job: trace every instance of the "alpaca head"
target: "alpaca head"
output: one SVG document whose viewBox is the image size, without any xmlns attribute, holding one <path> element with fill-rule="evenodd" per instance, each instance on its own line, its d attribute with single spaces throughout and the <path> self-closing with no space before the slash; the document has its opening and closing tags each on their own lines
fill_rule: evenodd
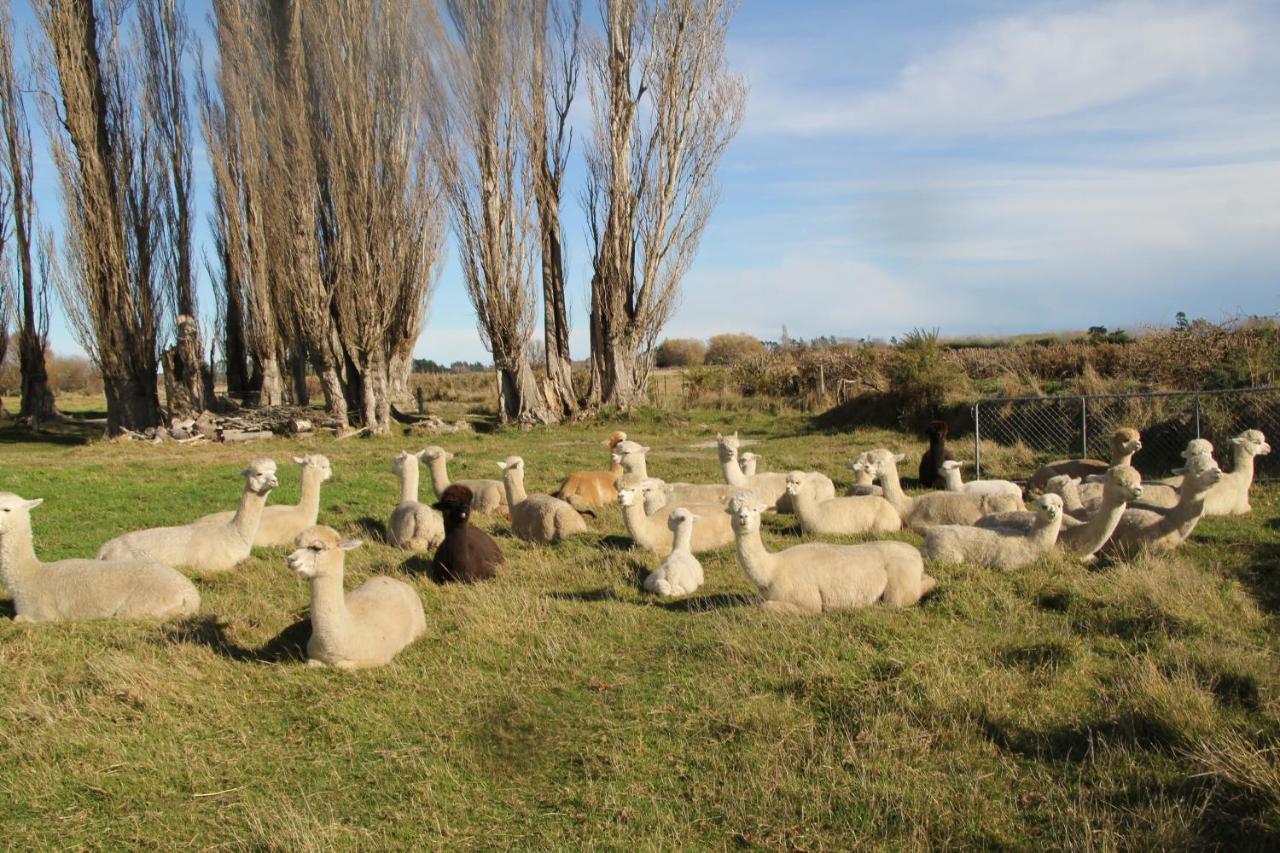
<svg viewBox="0 0 1280 853">
<path fill-rule="evenodd" d="M 1143 490 L 1140 473 L 1130 465 L 1120 465 L 1109 468 L 1104 481 L 1104 490 L 1113 492 L 1126 502 L 1136 500 L 1141 497 Z"/>
<path fill-rule="evenodd" d="M 717 446 L 720 462 L 725 463 L 734 462 L 740 446 L 740 442 L 736 431 L 734 434 L 727 436 L 717 433 Z"/>
<path fill-rule="evenodd" d="M 293 461 L 304 469 L 304 476 L 309 469 L 317 472 L 322 483 L 332 478 L 332 467 L 330 461 L 326 456 L 319 454 L 308 454 L 301 457 L 293 457 Z"/>
<path fill-rule="evenodd" d="M 757 454 L 748 451 L 740 453 L 738 463 L 740 468 L 744 474 L 753 474 L 757 468 L 759 457 Z"/>
<path fill-rule="evenodd" d="M 637 501 L 645 498 L 653 493 L 661 491 L 662 482 L 651 478 L 631 483 L 619 489 L 617 499 L 620 506 L 625 507 L 633 506 Z M 646 508 L 646 513 L 650 511 Z"/>
<path fill-rule="evenodd" d="M 1271 453 L 1271 447 L 1266 441 L 1265 436 L 1260 430 L 1250 429 L 1231 439 L 1233 445 L 1246 451 L 1252 456 L 1265 455 Z"/>
<path fill-rule="evenodd" d="M 730 514 L 732 527 L 735 532 L 750 532 L 758 529 L 760 524 L 760 515 L 767 509 L 766 505 L 759 502 L 754 493 L 747 491 L 740 491 L 731 496 L 725 511 Z"/>
<path fill-rule="evenodd" d="M 967 463 L 954 460 L 945 460 L 939 467 L 939 474 L 946 477 L 949 472 L 954 471 L 958 472 Z"/>
<path fill-rule="evenodd" d="M 1111 440 L 1112 452 L 1118 455 L 1126 455 L 1135 453 L 1143 448 L 1140 433 L 1135 428 L 1121 428 L 1114 433 Z"/>
<path fill-rule="evenodd" d="M 1184 476 L 1183 492 L 1190 488 L 1192 495 L 1202 495 L 1221 479 L 1222 471 L 1212 457 L 1202 456 L 1196 456 L 1187 460 L 1185 466 L 1174 470 L 1174 474 L 1180 474 Z"/>
<path fill-rule="evenodd" d="M 276 465 L 274 461 L 268 458 L 258 458 L 251 461 L 241 474 L 246 480 L 246 487 L 256 495 L 264 496 L 279 485 L 276 476 Z"/>
<path fill-rule="evenodd" d="M 465 525 L 468 520 L 474 495 L 471 489 L 462 484 L 453 484 L 446 488 L 433 508 L 443 513 L 445 527 L 454 527 Z"/>
<path fill-rule="evenodd" d="M 1209 440 L 1201 438 L 1190 439 L 1181 455 L 1183 459 L 1189 459 L 1195 456 L 1212 456 L 1214 452 L 1214 446 Z"/>
<path fill-rule="evenodd" d="M 406 451 L 401 451 L 392 459 L 392 473 L 398 477 L 403 477 L 406 471 L 411 470 L 416 470 L 418 463 L 418 455 Z"/>
<path fill-rule="evenodd" d="M 1061 497 L 1055 494 L 1043 494 L 1037 499 L 1035 504 L 1036 508 L 1037 520 L 1043 523 L 1051 522 L 1063 513 L 1063 502 Z"/>
<path fill-rule="evenodd" d="M 891 470 L 896 474 L 898 464 L 904 461 L 906 455 L 902 453 L 896 454 L 886 449 L 875 449 L 864 454 L 864 460 L 865 470 L 878 480 Z"/>
<path fill-rule="evenodd" d="M 945 421 L 936 420 L 929 423 L 926 433 L 931 442 L 942 440 L 948 435 L 948 427 Z"/>
<path fill-rule="evenodd" d="M 359 547 L 362 543 L 358 540 L 343 540 L 335 530 L 325 525 L 316 525 L 305 530 L 295 538 L 296 550 L 287 557 L 287 563 L 290 569 L 303 578 L 311 579 L 328 575 L 336 569 L 340 571 L 343 564 L 343 552 Z"/>
<path fill-rule="evenodd" d="M 610 438 L 603 443 L 612 451 L 621 443 L 627 441 L 627 434 L 622 431 L 616 431 L 611 434 Z"/>
<path fill-rule="evenodd" d="M 523 477 L 524 471 L 524 460 L 519 456 L 513 455 L 508 457 L 504 460 L 496 463 L 499 468 L 503 471 L 504 475 Z"/>
<path fill-rule="evenodd" d="M 691 525 L 700 518 L 685 508 L 677 508 L 670 513 L 667 520 L 667 525 L 668 529 L 674 532 L 684 525 Z"/>
<path fill-rule="evenodd" d="M 794 497 L 800 494 L 808 481 L 809 477 L 805 472 L 796 470 L 789 472 L 786 476 L 785 487 L 786 493 Z"/>
<path fill-rule="evenodd" d="M 635 464 L 647 454 L 650 448 L 629 440 L 623 440 L 613 447 L 611 458 L 615 464 L 621 464 L 625 467 Z"/>
<path fill-rule="evenodd" d="M 434 462 L 438 460 L 449 461 L 453 459 L 454 455 L 440 447 L 436 446 L 429 446 L 418 453 L 419 458 L 430 463 Z"/>
<path fill-rule="evenodd" d="M 1077 477 L 1073 477 L 1067 474 L 1062 474 L 1051 477 L 1046 483 L 1044 492 L 1063 495 L 1068 488 L 1073 485 L 1078 488 L 1081 483 L 1081 478 Z"/>
<path fill-rule="evenodd" d="M 43 499 L 26 500 L 15 494 L 6 492 L 0 492 L 0 536 L 22 528 L 29 529 L 30 519 L 29 512 L 43 503 Z"/>
</svg>

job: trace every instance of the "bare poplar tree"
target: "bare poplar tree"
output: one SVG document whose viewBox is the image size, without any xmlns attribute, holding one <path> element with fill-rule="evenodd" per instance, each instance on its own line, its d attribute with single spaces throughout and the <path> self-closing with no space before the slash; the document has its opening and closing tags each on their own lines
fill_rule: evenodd
<svg viewBox="0 0 1280 853">
<path fill-rule="evenodd" d="M 21 380 L 21 405 L 19 417 L 29 420 L 33 426 L 57 416 L 53 394 L 49 386 L 45 357 L 49 323 L 48 282 L 42 277 L 38 278 L 32 262 L 32 249 L 35 215 L 32 191 L 33 177 L 31 138 L 24 97 L 16 75 L 13 50 L 14 44 L 12 21 L 6 9 L 0 18 L 0 121 L 2 125 L 4 149 L 3 170 L 10 190 L 17 265 L 19 316 L 18 348 Z"/>
<path fill-rule="evenodd" d="M 562 418 L 573 417 L 579 405 L 572 383 L 564 251 L 561 236 L 560 209 L 563 181 L 572 134 L 568 119 L 579 76 L 580 64 L 581 0 L 530 0 L 530 57 L 527 134 L 539 222 L 544 324 L 544 350 L 547 404 Z"/>
<path fill-rule="evenodd" d="M 45 99 L 43 112 L 60 181 L 65 215 L 67 274 L 58 280 L 70 322 L 102 371 L 107 400 L 109 433 L 153 427 L 163 423 L 157 390 L 157 321 L 159 305 L 156 260 L 158 232 L 156 141 L 138 108 L 140 87 L 136 72 L 124 58 L 123 0 L 105 0 L 101 21 L 91 0 L 34 0 L 35 9 L 45 35 L 50 96 Z"/>
<path fill-rule="evenodd" d="M 499 411 L 501 419 L 527 425 L 554 420 L 543 398 L 524 347 L 532 333 L 536 307 L 532 277 L 536 249 L 535 240 L 533 174 L 526 145 L 524 100 L 530 94 L 525 79 L 528 66 L 522 57 L 528 50 L 528 17 L 515 0 L 449 0 L 446 4 L 456 39 L 444 48 L 443 73 L 448 111 L 437 120 L 439 159 L 460 253 L 463 274 L 477 317 L 480 336 L 493 356 L 499 379 Z"/>
<path fill-rule="evenodd" d="M 587 152 L 588 179 L 583 198 L 589 219 L 594 268 L 591 294 L 592 384 L 589 397 L 593 403 L 630 408 L 642 400 L 651 362 L 649 352 L 677 302 L 680 281 L 689 267 L 717 197 L 713 173 L 740 125 L 746 98 L 745 82 L 726 70 L 725 39 L 735 6 L 732 0 L 602 0 L 606 39 L 590 53 L 590 90 L 596 130 Z"/>
</svg>

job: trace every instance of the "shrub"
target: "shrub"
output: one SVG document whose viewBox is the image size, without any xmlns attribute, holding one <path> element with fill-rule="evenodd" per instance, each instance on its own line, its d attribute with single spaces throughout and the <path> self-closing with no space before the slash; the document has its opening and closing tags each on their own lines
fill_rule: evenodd
<svg viewBox="0 0 1280 853">
<path fill-rule="evenodd" d="M 712 365 L 732 365 L 765 355 L 767 349 L 759 339 L 747 334 L 722 334 L 711 337 L 706 353 L 705 363 Z"/>
<path fill-rule="evenodd" d="M 937 329 L 929 331 L 915 329 L 908 333 L 897 346 L 888 370 L 891 391 L 897 398 L 905 416 L 911 420 L 929 419 L 945 407 L 950 399 L 957 396 L 969 396 L 971 382 L 959 363 L 951 358 L 942 343 Z"/>
<path fill-rule="evenodd" d="M 692 367 L 701 366 L 706 361 L 707 353 L 707 346 L 701 341 L 696 339 L 676 338 L 667 338 L 659 345 L 655 353 L 655 365 L 660 368 L 677 367 Z"/>
</svg>

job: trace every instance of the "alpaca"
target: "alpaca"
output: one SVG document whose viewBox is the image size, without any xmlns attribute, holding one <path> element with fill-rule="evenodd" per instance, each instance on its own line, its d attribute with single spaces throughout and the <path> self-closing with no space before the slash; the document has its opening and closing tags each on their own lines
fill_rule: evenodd
<svg viewBox="0 0 1280 853">
<path fill-rule="evenodd" d="M 278 486 L 275 463 L 271 459 L 259 458 L 251 461 L 241 474 L 245 481 L 239 507 L 230 523 L 220 524 L 195 523 L 182 526 L 145 529 L 128 533 L 105 542 L 97 552 L 96 559 L 110 561 L 136 559 L 150 560 L 178 568 L 188 568 L 197 572 L 210 573 L 228 571 L 249 557 L 264 506 L 270 491 Z"/>
<path fill-rule="evenodd" d="M 938 473 L 943 477 L 945 490 L 954 493 L 981 494 L 1006 494 L 1022 500 L 1022 489 L 1011 481 L 1005 480 L 982 480 L 963 482 L 960 472 L 960 468 L 969 463 L 952 460 L 948 460 L 942 463 Z"/>
<path fill-rule="evenodd" d="M 704 573 L 701 565 L 690 548 L 695 524 L 701 520 L 701 516 L 695 515 L 685 508 L 676 508 L 669 514 L 667 525 L 673 535 L 673 542 L 670 553 L 657 568 L 644 579 L 643 588 L 647 591 L 666 596 L 686 595 L 696 591 L 704 582 Z"/>
<path fill-rule="evenodd" d="M 445 527 L 445 538 L 435 553 L 429 576 L 437 583 L 452 581 L 471 582 L 493 578 L 497 567 L 505 561 L 496 542 L 484 531 L 469 524 L 469 516 L 474 506 L 474 496 L 468 487 L 460 483 L 455 483 L 446 488 L 433 508 L 442 513 Z"/>
<path fill-rule="evenodd" d="M 758 465 L 760 457 L 755 453 L 747 451 L 739 453 L 739 466 L 744 476 L 749 477 L 755 476 L 758 471 Z"/>
<path fill-rule="evenodd" d="M 1137 430 L 1132 428 L 1120 428 L 1113 434 L 1110 442 L 1111 456 L 1110 463 L 1098 460 L 1080 459 L 1058 460 L 1041 466 L 1027 483 L 1027 490 L 1030 495 L 1042 492 L 1049 478 L 1056 475 L 1065 474 L 1076 477 L 1085 478 L 1092 474 L 1104 475 L 1110 467 L 1118 465 L 1131 465 L 1133 455 L 1142 448 L 1141 436 Z"/>
<path fill-rule="evenodd" d="M 924 556 L 932 561 L 945 563 L 969 562 L 1004 571 L 1023 567 L 1033 562 L 1052 548 L 1058 538 L 1062 517 L 1062 500 L 1058 495 L 1046 494 L 1038 498 L 1035 525 L 1029 534 L 1008 530 L 993 530 L 963 525 L 937 525 L 927 531 L 922 549 Z"/>
<path fill-rule="evenodd" d="M 359 546 L 359 541 L 341 539 L 333 528 L 314 525 L 296 538 L 297 549 L 286 558 L 289 568 L 311 583 L 311 634 L 307 647 L 308 666 L 328 666 L 346 670 L 381 666 L 389 663 L 397 653 L 425 633 L 426 625 L 422 603 L 414 589 L 402 581 L 385 576 L 375 576 L 344 595 L 344 553 Z"/>
<path fill-rule="evenodd" d="M 319 454 L 309 454 L 302 457 L 293 457 L 293 461 L 301 467 L 299 503 L 295 505 L 272 505 L 264 507 L 253 546 L 258 548 L 273 547 L 291 544 L 300 532 L 316 524 L 319 508 L 321 485 L 332 477 L 332 467 L 327 457 Z M 234 517 L 234 512 L 221 512 L 198 518 L 195 523 L 206 524 L 229 524 Z"/>
<path fill-rule="evenodd" d="M 388 542 L 394 547 L 416 552 L 425 552 L 436 548 L 444 539 L 445 534 L 443 520 L 440 513 L 418 501 L 419 489 L 419 456 L 402 450 L 392 460 L 392 472 L 401 480 L 401 492 L 400 501 L 390 515 L 386 529 Z"/>
<path fill-rule="evenodd" d="M 623 473 L 622 462 L 614 460 L 613 449 L 620 443 L 627 440 L 625 432 L 615 431 L 607 443 L 610 451 L 611 465 L 610 470 L 580 471 L 572 474 L 562 483 L 555 496 L 568 503 L 580 512 L 586 512 L 606 506 L 616 500 L 617 494 L 616 481 Z"/>
<path fill-rule="evenodd" d="M 612 456 L 614 462 L 623 466 L 624 474 L 618 481 L 619 486 L 647 481 L 658 483 L 665 497 L 665 503 L 673 506 L 695 504 L 724 506 L 736 491 L 735 487 L 727 485 L 677 483 L 667 483 L 648 476 L 646 456 L 650 448 L 629 440 L 621 442 L 614 448 Z"/>
<path fill-rule="evenodd" d="M 846 535 L 868 533 L 894 532 L 901 529 L 901 519 L 893 505 L 882 497 L 869 496 L 841 497 L 819 500 L 814 493 L 814 482 L 802 471 L 792 471 L 787 476 L 787 489 L 803 532 L 807 535 Z"/>
<path fill-rule="evenodd" d="M 766 550 L 760 535 L 760 515 L 768 508 L 749 492 L 740 492 L 731 500 L 727 509 L 735 533 L 738 560 L 744 572 L 761 593 L 763 608 L 790 613 L 810 613 L 866 607 L 878 602 L 889 606 L 904 607 L 914 605 L 935 587 L 935 580 L 924 573 L 923 559 L 917 549 L 904 542 L 881 541 L 850 545 L 804 543 L 773 554 Z"/>
<path fill-rule="evenodd" d="M 70 559 L 46 563 L 39 561 L 34 551 L 30 511 L 41 505 L 43 499 L 25 500 L 13 493 L 0 493 L 0 578 L 13 598 L 16 622 L 48 622 L 97 619 L 135 619 L 166 620 L 194 615 L 199 610 L 200 596 L 192 582 L 173 568 L 150 560 L 105 561 L 84 559 Z"/>
<path fill-rule="evenodd" d="M 885 497 L 897 510 L 904 524 L 920 534 L 930 526 L 942 524 L 971 525 L 984 515 L 1023 509 L 1022 500 L 1008 495 L 974 495 L 941 491 L 908 498 L 902 490 L 896 465 L 903 460 L 905 456 L 883 449 L 866 452 L 864 459 L 874 477 L 880 480 Z"/>
<path fill-rule="evenodd" d="M 883 496 L 883 491 L 881 487 L 874 484 L 874 478 L 868 470 L 867 462 L 861 458 L 847 465 L 853 472 L 853 483 L 847 491 L 845 496 Z"/>
<path fill-rule="evenodd" d="M 694 554 L 730 545 L 733 541 L 733 532 L 719 504 L 705 505 L 692 504 L 679 507 L 667 503 L 648 513 L 642 493 L 660 490 L 660 481 L 647 480 L 621 487 L 617 501 L 622 508 L 623 520 L 628 532 L 636 545 L 661 556 L 669 554 L 672 547 L 670 517 L 681 508 L 697 513 L 702 520 L 692 528 L 689 547 Z"/>
<path fill-rule="evenodd" d="M 943 489 L 945 484 L 939 472 L 943 462 L 955 459 L 945 443 L 948 433 L 948 427 L 945 421 L 934 420 L 930 423 L 926 432 L 930 445 L 921 457 L 918 475 L 921 488 L 932 489 Z"/>
<path fill-rule="evenodd" d="M 1255 474 L 1255 456 L 1267 455 L 1272 451 L 1261 430 L 1250 429 L 1231 439 L 1233 451 L 1233 468 L 1231 472 L 1222 475 L 1219 481 L 1208 493 L 1205 500 L 1205 514 L 1212 516 L 1241 515 L 1251 513 L 1249 493 Z"/>
<path fill-rule="evenodd" d="M 1189 537 L 1205 513 L 1206 497 L 1224 475 L 1210 456 L 1196 456 L 1187 460 L 1186 466 L 1175 473 L 1185 474 L 1178 504 L 1172 508 L 1133 506 L 1125 510 L 1111 537 L 1101 550 L 1104 555 L 1125 558 L 1144 550 L 1154 553 L 1163 553 L 1174 549 Z"/>
<path fill-rule="evenodd" d="M 741 445 L 737 432 L 729 436 L 717 435 L 717 447 L 723 476 L 726 483 L 738 490 L 750 490 L 777 511 L 787 513 L 794 512 L 793 503 L 786 489 L 787 474 L 768 472 L 748 477 L 742 473 L 737 457 Z M 828 500 L 835 497 L 834 483 L 824 475 L 816 472 L 808 475 L 815 479 L 815 495 L 818 500 Z"/>
<path fill-rule="evenodd" d="M 489 479 L 467 479 L 456 482 L 465 486 L 473 493 L 473 510 L 482 514 L 507 513 L 505 489 L 500 481 Z M 427 463 L 433 490 L 439 500 L 451 483 L 447 469 L 447 462 L 455 458 L 453 454 L 437 446 L 430 446 L 421 451 L 418 456 Z"/>
<path fill-rule="evenodd" d="M 566 502 L 546 494 L 527 495 L 524 486 L 524 460 L 518 456 L 511 456 L 497 464 L 504 474 L 504 481 L 511 518 L 511 528 L 514 535 L 522 540 L 542 544 L 556 543 L 569 536 L 588 532 L 586 522 L 578 512 Z"/>
</svg>

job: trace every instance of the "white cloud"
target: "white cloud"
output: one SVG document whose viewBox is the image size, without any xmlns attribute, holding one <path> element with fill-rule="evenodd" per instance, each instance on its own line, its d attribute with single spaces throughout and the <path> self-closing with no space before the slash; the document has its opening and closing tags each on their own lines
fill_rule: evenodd
<svg viewBox="0 0 1280 853">
<path fill-rule="evenodd" d="M 828 91 L 797 98 L 798 80 L 753 80 L 755 92 L 747 120 L 757 129 L 797 133 L 880 132 L 938 129 L 969 130 L 1070 115 L 1183 84 L 1193 84 L 1227 77 L 1246 68 L 1264 31 L 1247 17 L 1244 7 L 1227 4 L 1196 6 L 1166 3 L 1130 2 L 1100 4 L 1074 11 L 1031 13 L 979 24 L 951 38 L 936 53 L 918 57 L 902 69 L 893 85 L 878 91 Z"/>
</svg>

